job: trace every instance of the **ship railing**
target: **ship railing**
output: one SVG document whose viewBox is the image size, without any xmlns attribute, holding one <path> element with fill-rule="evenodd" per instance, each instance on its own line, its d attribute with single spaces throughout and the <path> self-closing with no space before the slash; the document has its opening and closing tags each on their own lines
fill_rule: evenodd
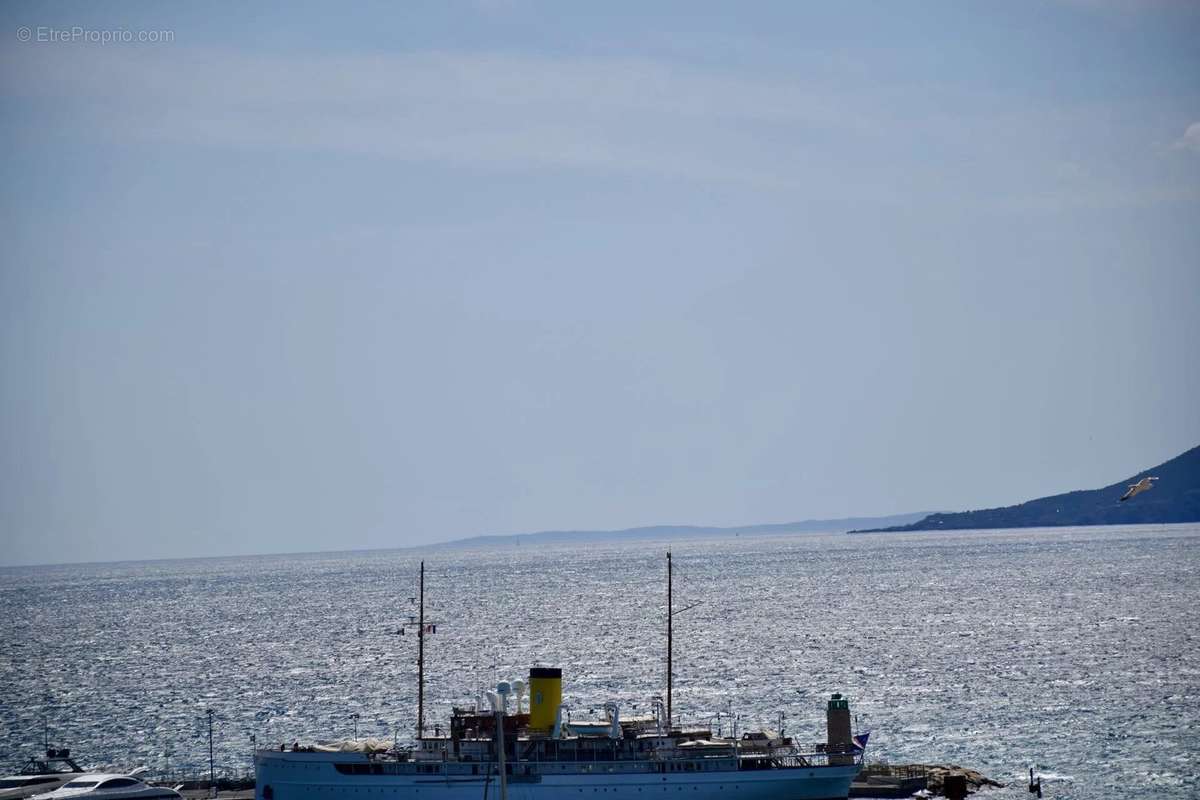
<svg viewBox="0 0 1200 800">
<path fill-rule="evenodd" d="M 780 767 L 803 767 L 824 765 L 853 764 L 861 765 L 863 761 L 863 751 L 850 745 L 832 745 L 824 743 L 812 743 L 808 744 L 793 744 L 789 746 L 773 748 L 767 751 L 760 750 L 741 753 L 739 759 L 744 762 L 756 761 L 763 762 L 768 761 Z"/>
<path fill-rule="evenodd" d="M 639 754 L 640 758 L 635 758 L 630 760 L 642 760 L 658 762 L 701 761 L 721 759 L 732 759 L 738 755 L 732 744 L 722 750 L 713 749 L 712 751 L 702 753 L 675 747 L 665 747 Z"/>
<path fill-rule="evenodd" d="M 141 776 L 148 784 L 168 786 L 182 785 L 184 789 L 207 789 L 211 787 L 209 767 L 189 767 L 154 771 Z M 237 790 L 253 786 L 255 781 L 255 772 L 254 767 L 221 765 L 216 765 L 212 772 L 217 788 L 224 790 Z"/>
<path fill-rule="evenodd" d="M 563 760 L 505 762 L 506 774 L 536 781 L 540 776 L 562 774 L 590 774 L 601 775 L 662 773 L 667 772 L 708 772 L 711 759 L 696 758 L 665 762 L 657 762 L 650 760 L 581 761 Z M 453 777 L 499 775 L 499 765 L 494 761 L 483 761 L 442 762 L 375 765 L 376 769 L 367 772 L 371 765 L 356 763 L 335 765 L 339 773 L 355 775 L 366 774 L 396 774 Z M 732 759 L 720 759 L 722 763 L 733 766 Z"/>
</svg>

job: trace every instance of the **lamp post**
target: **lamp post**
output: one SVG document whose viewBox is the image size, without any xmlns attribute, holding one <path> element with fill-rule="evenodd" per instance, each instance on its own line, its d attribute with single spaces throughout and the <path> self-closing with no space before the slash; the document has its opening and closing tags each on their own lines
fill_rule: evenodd
<svg viewBox="0 0 1200 800">
<path fill-rule="evenodd" d="M 217 796 L 217 788 L 215 782 L 215 772 L 213 742 L 213 728 L 214 710 L 210 708 L 206 710 L 208 726 L 208 737 L 210 772 L 210 796 L 214 798 Z"/>
<path fill-rule="evenodd" d="M 507 772 L 504 733 L 504 702 L 495 713 L 496 735 L 496 743 L 498 759 L 499 785 L 500 800 L 507 800 Z"/>
</svg>

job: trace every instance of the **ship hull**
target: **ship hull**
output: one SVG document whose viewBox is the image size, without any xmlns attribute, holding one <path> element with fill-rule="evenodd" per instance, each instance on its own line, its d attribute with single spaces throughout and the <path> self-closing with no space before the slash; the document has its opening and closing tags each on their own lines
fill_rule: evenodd
<svg viewBox="0 0 1200 800">
<path fill-rule="evenodd" d="M 607 800 L 641 800 L 675 797 L 693 800 L 839 800 L 848 796 L 850 782 L 860 769 L 857 765 L 796 767 L 774 769 L 673 773 L 638 769 L 656 765 L 588 764 L 583 771 L 568 771 L 565 765 L 554 765 L 559 771 L 550 774 L 514 775 L 508 779 L 507 793 L 509 800 L 549 800 L 598 797 Z M 499 775 L 456 774 L 441 763 L 418 765 L 430 771 L 423 774 L 342 774 L 334 763 L 346 763 L 346 754 L 311 754 L 316 758 L 305 758 L 303 753 L 260 754 L 256 761 L 256 800 L 475 800 L 500 798 Z M 482 772 L 489 772 L 489 765 L 483 765 Z"/>
</svg>

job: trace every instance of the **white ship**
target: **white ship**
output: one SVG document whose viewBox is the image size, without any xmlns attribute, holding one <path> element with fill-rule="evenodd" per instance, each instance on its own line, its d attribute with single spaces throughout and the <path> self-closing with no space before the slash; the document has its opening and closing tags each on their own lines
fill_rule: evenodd
<svg viewBox="0 0 1200 800">
<path fill-rule="evenodd" d="M 17 775 L 0 777 L 0 800 L 22 800 L 33 795 L 52 791 L 84 773 L 83 769 L 70 757 L 70 751 L 65 749 L 52 749 L 47 747 L 45 757 L 30 758 Z"/>
<path fill-rule="evenodd" d="M 805 746 L 780 732 L 750 732 L 729 737 L 715 736 L 711 728 L 680 726 L 671 714 L 672 677 L 669 665 L 667 700 L 653 699 L 653 715 L 622 720 L 619 708 L 609 703 L 603 720 L 572 724 L 562 703 L 562 672 L 556 668 L 531 668 L 528 681 L 501 682 L 488 696 L 491 708 L 454 709 L 447 734 L 426 735 L 423 712 L 424 568 L 421 564 L 421 618 L 418 627 L 418 726 L 414 747 L 400 748 L 381 742 L 347 742 L 337 746 L 290 746 L 256 752 L 256 800 L 546 800 L 603 796 L 615 800 L 677 797 L 698 800 L 830 800 L 847 797 L 851 781 L 861 769 L 863 751 L 851 735 L 848 702 L 837 694 L 828 702 L 828 741 Z M 668 666 L 671 662 L 671 571 L 668 553 Z M 516 695 L 515 713 L 509 713 L 509 696 Z M 522 707 L 528 690 L 529 710 Z"/>
</svg>

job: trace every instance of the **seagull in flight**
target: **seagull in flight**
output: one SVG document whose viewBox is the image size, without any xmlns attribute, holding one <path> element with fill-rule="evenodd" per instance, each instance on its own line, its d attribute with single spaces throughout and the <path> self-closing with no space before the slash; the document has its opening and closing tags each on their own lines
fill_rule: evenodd
<svg viewBox="0 0 1200 800">
<path fill-rule="evenodd" d="M 1156 477 L 1143 477 L 1139 482 L 1129 485 L 1127 490 L 1123 496 L 1119 499 L 1119 502 L 1124 502 L 1132 498 L 1142 492 L 1153 488 L 1152 482 L 1159 479 Z"/>
</svg>

